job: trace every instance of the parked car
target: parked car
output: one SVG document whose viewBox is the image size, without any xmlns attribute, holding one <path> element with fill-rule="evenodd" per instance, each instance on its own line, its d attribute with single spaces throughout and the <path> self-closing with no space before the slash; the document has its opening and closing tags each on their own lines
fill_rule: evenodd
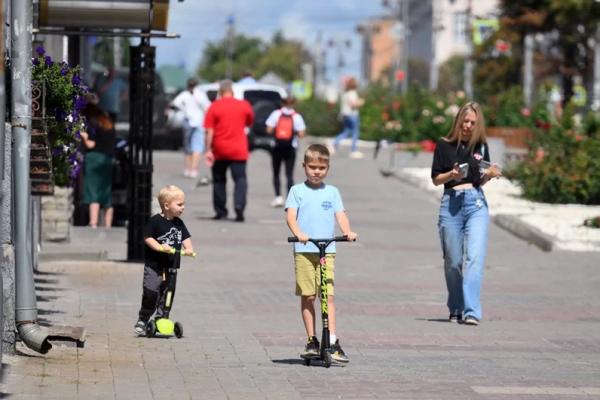
<svg viewBox="0 0 600 400">
<path fill-rule="evenodd" d="M 250 150 L 259 149 L 270 151 L 274 145 L 274 138 L 266 133 L 266 121 L 271 112 L 281 106 L 282 99 L 287 96 L 286 90 L 278 86 L 266 84 L 254 83 L 233 83 L 234 98 L 247 100 L 252 106 L 255 114 L 255 121 L 248 134 Z M 176 110 L 170 110 L 167 120 L 168 129 L 174 132 L 182 129 L 184 119 L 181 112 Z M 204 92 L 211 102 L 217 99 L 219 83 L 211 83 L 209 84 L 200 84 L 193 90 L 199 90 Z"/>
</svg>

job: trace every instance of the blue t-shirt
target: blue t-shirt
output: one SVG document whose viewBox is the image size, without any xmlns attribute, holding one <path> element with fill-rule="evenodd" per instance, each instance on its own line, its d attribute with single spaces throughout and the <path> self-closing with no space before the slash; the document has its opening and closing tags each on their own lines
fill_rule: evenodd
<svg viewBox="0 0 600 400">
<path fill-rule="evenodd" d="M 311 238 L 319 239 L 326 238 L 333 238 L 335 234 L 335 213 L 345 210 L 344 208 L 340 194 L 337 188 L 333 186 L 324 184 L 318 188 L 312 188 L 305 183 L 301 183 L 293 186 L 289 192 L 284 209 L 293 208 L 297 209 L 297 221 L 301 230 Z M 302 253 L 318 253 L 318 248 L 313 243 L 309 242 L 305 245 L 301 243 L 295 243 L 295 251 Z M 326 253 L 336 253 L 335 241 L 326 248 Z"/>
</svg>

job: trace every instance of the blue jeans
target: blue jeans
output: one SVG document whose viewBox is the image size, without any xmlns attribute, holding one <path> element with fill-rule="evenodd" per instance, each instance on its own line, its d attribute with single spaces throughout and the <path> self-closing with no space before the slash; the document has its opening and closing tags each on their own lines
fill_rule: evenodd
<svg viewBox="0 0 600 400">
<path fill-rule="evenodd" d="M 336 136 L 333 143 L 334 147 L 338 146 L 341 140 L 350 136 L 352 137 L 352 141 L 351 150 L 352 152 L 356 151 L 356 147 L 357 141 L 359 137 L 359 129 L 360 121 L 358 115 L 354 116 L 344 115 L 343 118 L 343 131 Z"/>
<path fill-rule="evenodd" d="M 448 298 L 447 303 L 450 313 L 463 313 L 464 317 L 471 316 L 481 320 L 482 313 L 480 301 L 480 291 L 482 280 L 484 263 L 487 250 L 489 219 L 487 202 L 481 187 L 462 190 L 446 189 L 442 197 L 439 216 L 438 228 L 443 252 L 445 277 L 448 291 Z"/>
</svg>

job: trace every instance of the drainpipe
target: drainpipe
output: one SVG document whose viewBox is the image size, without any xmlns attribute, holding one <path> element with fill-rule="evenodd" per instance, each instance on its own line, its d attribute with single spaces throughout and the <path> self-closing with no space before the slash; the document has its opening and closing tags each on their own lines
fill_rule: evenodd
<svg viewBox="0 0 600 400">
<path fill-rule="evenodd" d="M 32 263 L 32 255 L 28 248 L 28 236 L 31 232 L 32 226 L 28 217 L 30 201 L 30 176 L 31 108 L 32 97 L 31 86 L 32 0 L 11 0 L 11 32 L 12 74 L 11 78 L 12 86 L 11 109 L 12 118 L 13 156 L 14 190 L 15 236 L 15 274 L 16 286 L 15 321 L 19 335 L 24 343 L 30 348 L 43 354 L 47 353 L 52 346 L 48 341 L 48 333 L 37 324 L 37 308 Z"/>
</svg>

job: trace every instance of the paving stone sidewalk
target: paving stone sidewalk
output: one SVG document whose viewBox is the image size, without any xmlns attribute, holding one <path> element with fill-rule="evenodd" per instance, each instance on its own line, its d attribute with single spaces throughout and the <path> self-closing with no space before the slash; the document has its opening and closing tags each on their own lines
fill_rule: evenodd
<svg viewBox="0 0 600 400">
<path fill-rule="evenodd" d="M 297 298 L 293 294 L 294 287 L 291 250 L 285 239 L 288 235 L 281 210 L 267 207 L 272 195 L 269 160 L 265 153 L 254 153 L 249 165 L 250 191 L 246 224 L 212 220 L 210 187 L 195 188 L 194 182 L 180 178 L 181 153 L 155 152 L 155 189 L 169 182 L 182 186 L 187 192 L 185 218 L 199 254 L 196 260 L 184 259 L 172 315 L 184 325 L 183 339 L 151 339 L 135 337 L 132 330 L 141 294 L 142 265 L 115 261 L 63 261 L 45 258 L 36 277 L 41 323 L 82 326 L 88 331 L 85 349 L 58 345 L 42 357 L 19 345 L 17 355 L 7 356 L 1 392 L 14 399 L 250 399 L 587 399 L 600 398 L 600 265 L 598 253 L 558 251 L 546 253 L 492 226 L 483 290 L 484 321 L 478 328 L 446 323 L 445 290 L 436 225 L 438 202 L 421 190 L 403 182 L 382 178 L 373 159 L 349 160 L 343 150 L 334 157 L 329 182 L 339 187 L 360 242 L 339 245 L 336 274 L 339 336 L 352 362 L 346 367 L 304 366 L 298 356 L 304 340 Z M 117 258 L 124 250 L 114 238 L 89 244 Z M 76 241 L 63 249 L 67 255 L 78 245 Z M 122 235 L 117 229 L 106 234 Z"/>
</svg>

